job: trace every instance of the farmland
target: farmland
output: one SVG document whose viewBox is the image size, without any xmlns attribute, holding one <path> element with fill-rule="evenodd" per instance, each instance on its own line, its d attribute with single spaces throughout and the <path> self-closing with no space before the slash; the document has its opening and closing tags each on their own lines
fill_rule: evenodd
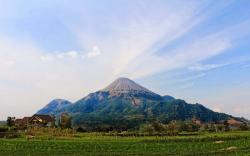
<svg viewBox="0 0 250 156">
<path fill-rule="evenodd" d="M 189 156 L 198 155 L 235 155 L 239 156 L 244 155 L 250 155 L 250 134 L 249 130 L 244 132 L 234 132 L 212 133 L 200 133 L 195 135 L 171 136 L 142 136 L 138 137 L 132 136 L 105 136 L 98 133 L 77 133 L 73 136 L 67 137 L 37 137 L 31 140 L 27 141 L 25 137 L 21 136 L 20 138 L 8 139 L 0 139 L 0 155 L 72 155 L 191 155 Z"/>
</svg>

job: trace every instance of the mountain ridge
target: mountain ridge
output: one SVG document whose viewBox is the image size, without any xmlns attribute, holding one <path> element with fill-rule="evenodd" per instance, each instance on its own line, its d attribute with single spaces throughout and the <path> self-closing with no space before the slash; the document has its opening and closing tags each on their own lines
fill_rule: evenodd
<svg viewBox="0 0 250 156">
<path fill-rule="evenodd" d="M 203 122 L 217 122 L 221 121 L 226 120 L 233 117 L 233 116 L 222 113 L 215 112 L 207 108 L 200 104 L 187 104 L 184 100 L 178 99 L 168 95 L 162 96 L 151 91 L 145 88 L 133 81 L 127 78 L 118 78 L 113 82 L 105 88 L 93 93 L 89 94 L 83 98 L 72 104 L 53 112 L 57 117 L 60 113 L 65 112 L 69 113 L 73 118 L 73 124 L 76 126 L 95 127 L 99 125 L 110 125 L 114 127 L 120 127 L 133 128 L 137 127 L 141 124 L 154 121 L 159 121 L 163 123 L 169 122 L 173 120 L 190 120 L 195 117 Z"/>
</svg>

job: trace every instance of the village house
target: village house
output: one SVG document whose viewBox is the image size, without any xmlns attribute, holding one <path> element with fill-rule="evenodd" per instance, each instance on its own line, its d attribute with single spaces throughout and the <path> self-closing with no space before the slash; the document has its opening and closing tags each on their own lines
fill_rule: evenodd
<svg viewBox="0 0 250 156">
<path fill-rule="evenodd" d="M 191 120 L 193 124 L 201 126 L 202 124 L 201 120 L 198 119 L 194 117 L 195 118 L 191 118 L 193 119 Z"/>
<path fill-rule="evenodd" d="M 231 118 L 227 120 L 227 122 L 229 125 L 231 129 L 235 129 L 239 128 L 242 123 L 243 125 L 243 123 L 232 118 Z"/>
<path fill-rule="evenodd" d="M 27 128 L 28 124 L 29 126 L 29 120 L 32 118 L 30 117 L 25 117 L 21 119 L 16 119 L 14 123 L 16 124 L 14 125 L 20 129 L 24 129 Z"/>
<path fill-rule="evenodd" d="M 44 127 L 54 127 L 55 125 L 55 118 L 50 116 L 51 115 L 46 115 L 37 114 L 33 115 L 29 121 L 29 124 L 33 126 Z"/>
<path fill-rule="evenodd" d="M 19 128 L 20 129 L 24 129 L 28 127 L 28 126 L 45 127 L 54 127 L 55 125 L 55 118 L 50 116 L 51 115 L 46 115 L 36 114 L 31 117 L 25 117 L 21 119 L 16 119 L 15 122 L 15 126 Z"/>
</svg>

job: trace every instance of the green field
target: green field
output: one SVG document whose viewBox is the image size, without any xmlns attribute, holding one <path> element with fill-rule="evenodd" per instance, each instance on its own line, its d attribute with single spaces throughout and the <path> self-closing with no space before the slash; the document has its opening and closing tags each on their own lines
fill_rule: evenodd
<svg viewBox="0 0 250 156">
<path fill-rule="evenodd" d="M 235 155 L 239 156 L 244 155 L 250 155 L 250 132 L 228 132 L 226 133 L 204 133 L 193 136 L 185 136 L 161 137 L 157 136 L 135 137 L 125 137 L 105 136 L 97 135 L 93 133 L 89 134 L 85 133 L 78 133 L 76 136 L 68 138 L 38 138 L 28 141 L 23 137 L 15 139 L 0 139 L 0 155 L 19 155 L 17 156 L 26 155 L 96 155 L 174 155 L 191 155 L 189 156 L 198 155 L 196 156 L 205 155 L 209 156 L 212 155 Z"/>
</svg>

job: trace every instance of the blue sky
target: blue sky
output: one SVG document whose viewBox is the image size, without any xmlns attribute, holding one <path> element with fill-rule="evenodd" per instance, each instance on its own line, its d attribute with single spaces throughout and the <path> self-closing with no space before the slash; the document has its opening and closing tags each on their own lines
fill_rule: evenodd
<svg viewBox="0 0 250 156">
<path fill-rule="evenodd" d="M 250 0 L 222 0 L 218 1 L 200 0 L 192 0 L 188 1 L 180 0 L 173 1 L 161 0 L 78 0 L 38 0 L 34 1 L 8 0 L 0 0 L 0 114 L 0 119 L 4 119 L 9 115 L 20 117 L 32 114 L 54 98 L 64 98 L 74 102 L 89 93 L 103 88 L 118 77 L 128 77 L 138 82 L 151 90 L 163 95 L 168 94 L 185 100 L 191 103 L 201 103 L 215 111 L 224 112 L 237 116 L 243 116 L 249 119 L 250 105 L 248 98 L 250 94 L 250 13 Z"/>
</svg>

